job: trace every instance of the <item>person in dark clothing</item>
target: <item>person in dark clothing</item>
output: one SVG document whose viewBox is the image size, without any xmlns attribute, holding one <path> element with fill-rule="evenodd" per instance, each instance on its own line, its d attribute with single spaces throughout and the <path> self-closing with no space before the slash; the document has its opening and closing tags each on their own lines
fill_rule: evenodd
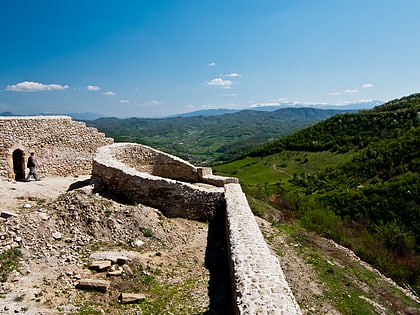
<svg viewBox="0 0 420 315">
<path fill-rule="evenodd" d="M 37 165 L 36 161 L 35 160 L 35 154 L 33 151 L 30 155 L 29 159 L 28 157 L 27 167 L 29 168 L 29 172 L 26 178 L 26 181 L 29 181 L 31 175 L 34 177 L 36 181 L 39 181 L 39 178 L 36 171 Z"/>
</svg>

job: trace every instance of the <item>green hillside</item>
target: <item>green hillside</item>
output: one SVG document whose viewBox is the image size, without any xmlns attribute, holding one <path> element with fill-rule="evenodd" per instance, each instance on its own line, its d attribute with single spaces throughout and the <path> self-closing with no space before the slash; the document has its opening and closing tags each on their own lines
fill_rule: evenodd
<svg viewBox="0 0 420 315">
<path fill-rule="evenodd" d="M 234 162 L 213 167 L 217 174 L 238 177 L 254 211 L 258 214 L 276 222 L 294 218 L 305 227 L 329 237 L 354 250 L 363 260 L 367 261 L 402 285 L 408 285 L 420 292 L 420 102 L 420 94 L 414 94 L 359 113 L 340 114 L 290 135 L 261 146 Z M 268 203 L 271 207 L 261 206 L 261 201 Z"/>
<path fill-rule="evenodd" d="M 95 127 L 108 136 L 113 138 L 118 142 L 132 142 L 144 144 L 178 156 L 195 164 L 208 164 L 218 161 L 228 161 L 242 153 L 247 152 L 256 146 L 286 135 L 345 111 L 316 109 L 312 108 L 286 108 L 271 112 L 250 110 L 228 114 L 208 116 L 179 117 L 158 119 L 136 118 L 123 119 L 111 118 L 103 118 L 86 122 L 87 126 Z"/>
</svg>

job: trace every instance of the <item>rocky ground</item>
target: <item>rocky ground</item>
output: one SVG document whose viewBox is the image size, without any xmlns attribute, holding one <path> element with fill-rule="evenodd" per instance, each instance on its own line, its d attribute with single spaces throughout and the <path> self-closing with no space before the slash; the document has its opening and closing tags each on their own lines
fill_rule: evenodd
<svg viewBox="0 0 420 315">
<path fill-rule="evenodd" d="M 219 251 L 210 249 L 209 242 L 223 248 L 221 241 L 210 237 L 213 224 L 164 217 L 158 210 L 141 205 L 130 205 L 100 193 L 87 177 L 45 178 L 38 182 L 33 181 L 28 183 L 2 180 L 0 188 L 0 209 L 3 213 L 0 224 L 0 253 L 21 253 L 18 265 L 5 272 L 9 267 L 4 256 L 0 262 L 1 275 L 0 292 L 0 314 L 230 314 L 220 306 L 227 303 L 226 290 L 210 281 L 219 273 L 214 267 Z M 289 234 L 275 228 L 268 222 L 258 218 L 258 222 L 274 254 L 278 256 L 288 281 L 305 314 L 342 314 L 317 268 L 322 263 L 314 264 L 314 258 L 340 268 L 361 263 L 351 252 L 329 241 L 313 235 Z M 348 279 L 365 291 L 359 298 L 372 306 L 373 314 L 420 314 L 418 300 L 379 274 L 374 287 L 359 279 Z M 77 284 L 86 279 L 108 281 L 109 285 L 105 292 L 79 289 Z M 132 304 L 121 303 L 121 293 L 144 293 L 145 300 Z M 105 261 L 110 257 L 123 258 L 104 271 L 92 268 L 92 262 Z M 327 256 L 315 254 L 313 248 L 322 249 Z M 401 296 L 407 297 L 410 302 L 402 302 Z M 390 289 L 383 289 L 393 287 L 397 293 Z"/>
</svg>

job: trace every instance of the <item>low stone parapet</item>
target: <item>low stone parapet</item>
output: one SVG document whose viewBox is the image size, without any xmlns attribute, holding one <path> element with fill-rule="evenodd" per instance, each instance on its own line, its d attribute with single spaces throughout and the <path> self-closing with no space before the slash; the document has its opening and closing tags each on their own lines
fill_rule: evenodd
<svg viewBox="0 0 420 315">
<path fill-rule="evenodd" d="M 300 309 L 289 287 L 277 258 L 272 255 L 265 241 L 247 201 L 245 196 L 239 184 L 226 184 L 225 188 L 226 208 L 229 249 L 233 289 L 233 296 L 236 302 L 236 312 L 239 314 L 302 314 Z"/>
<path fill-rule="evenodd" d="M 135 161 L 136 158 L 145 161 L 144 156 L 136 156 L 146 153 L 150 153 L 145 146 L 130 144 L 122 144 L 120 143 L 99 148 L 94 156 L 93 163 L 92 177 L 102 183 L 108 191 L 122 196 L 132 202 L 136 202 L 155 207 L 161 210 L 165 216 L 172 217 L 181 217 L 195 220 L 204 221 L 210 220 L 216 212 L 225 208 L 224 189 L 225 188 L 207 185 L 198 185 L 194 183 L 188 182 L 192 173 L 197 173 L 193 165 L 190 170 L 184 165 L 186 177 L 185 181 L 177 180 L 158 176 L 148 173 L 151 169 L 146 165 L 142 168 L 138 167 L 132 167 L 137 163 L 133 162 L 128 165 L 120 160 L 116 157 L 124 151 L 125 161 Z M 143 147 L 144 151 L 137 148 L 134 150 L 125 150 L 124 147 L 133 149 L 138 146 Z M 182 179 L 182 172 L 178 171 L 175 178 Z M 159 164 L 154 163 L 154 174 L 159 173 L 155 166 Z M 162 151 L 161 156 L 165 155 Z"/>
</svg>

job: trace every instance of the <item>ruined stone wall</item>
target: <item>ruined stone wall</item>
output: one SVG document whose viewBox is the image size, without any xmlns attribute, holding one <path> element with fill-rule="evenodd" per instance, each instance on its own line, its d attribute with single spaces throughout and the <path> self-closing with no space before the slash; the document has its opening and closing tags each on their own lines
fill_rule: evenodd
<svg viewBox="0 0 420 315">
<path fill-rule="evenodd" d="M 189 163 L 177 157 L 163 153 L 148 146 L 126 143 L 125 145 L 119 146 L 115 146 L 113 151 L 115 158 L 128 166 L 132 167 L 141 172 L 146 172 L 152 175 L 190 182 L 198 182 L 199 179 L 196 167 Z"/>
<path fill-rule="evenodd" d="M 191 219 L 206 220 L 210 219 L 216 211 L 224 211 L 226 215 L 226 224 L 231 272 L 232 293 L 235 303 L 235 314 L 291 314 L 302 315 L 301 311 L 288 285 L 277 258 L 271 254 L 259 228 L 237 179 L 218 176 L 214 176 L 210 168 L 195 167 L 188 163 L 148 147 L 136 144 L 116 144 L 99 148 L 94 157 L 92 176 L 111 191 L 122 194 L 130 200 L 147 204 L 159 208 L 166 216 L 177 216 Z M 178 179 L 166 178 L 165 172 L 157 169 L 161 167 Z M 182 165 L 174 172 L 168 169 L 173 165 Z M 192 180 L 190 174 L 197 174 L 197 179 Z M 196 182 L 195 186 L 188 181 Z"/>
<path fill-rule="evenodd" d="M 112 193 L 120 195 L 132 202 L 136 202 L 158 208 L 168 217 L 180 217 L 202 221 L 206 221 L 212 218 L 215 212 L 225 208 L 224 191 L 223 187 L 218 187 L 201 183 L 199 185 L 198 168 L 175 157 L 138 144 L 118 143 L 102 147 L 98 149 L 93 159 L 92 177 L 102 184 Z M 170 176 L 164 177 L 153 175 L 164 173 L 159 167 L 167 171 Z M 175 167 L 171 172 L 170 167 Z M 141 165 L 141 161 L 146 164 Z M 171 176 L 177 179 L 170 178 Z"/>
<path fill-rule="evenodd" d="M 231 275 L 233 291 L 233 297 L 236 302 L 236 314 L 302 314 L 300 309 L 287 282 L 277 258 L 271 254 L 247 201 L 246 197 L 239 184 L 225 184 L 227 232 L 229 251 L 229 260 L 231 268 Z"/>
<path fill-rule="evenodd" d="M 41 178 L 47 176 L 61 176 L 90 174 L 92 167 L 92 157 L 98 147 L 113 143 L 113 139 L 106 138 L 103 133 L 99 133 L 97 129 L 87 127 L 85 123 L 73 121 L 71 117 L 63 116 L 28 116 L 22 117 L 0 117 L 0 177 L 5 177 L 14 178 L 13 153 L 16 150 L 22 150 L 25 163 L 31 152 L 35 152 L 37 161 L 39 165 L 38 173 Z"/>
</svg>

